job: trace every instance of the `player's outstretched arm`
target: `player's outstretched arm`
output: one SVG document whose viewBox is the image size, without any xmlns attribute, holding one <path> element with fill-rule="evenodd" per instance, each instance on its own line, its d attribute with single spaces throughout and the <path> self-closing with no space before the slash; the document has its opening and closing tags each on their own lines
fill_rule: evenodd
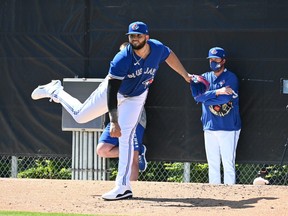
<svg viewBox="0 0 288 216">
<path fill-rule="evenodd" d="M 172 50 L 171 52 L 167 59 L 166 58 L 166 63 L 175 71 L 180 75 L 186 80 L 186 82 L 190 83 L 190 82 L 192 75 L 188 73 L 176 55 Z"/>
</svg>

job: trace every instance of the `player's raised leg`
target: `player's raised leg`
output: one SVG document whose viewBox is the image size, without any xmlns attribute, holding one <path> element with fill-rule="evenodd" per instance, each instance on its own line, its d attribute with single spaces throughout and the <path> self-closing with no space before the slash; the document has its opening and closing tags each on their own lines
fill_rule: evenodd
<svg viewBox="0 0 288 216">
<path fill-rule="evenodd" d="M 61 104 L 74 119 L 77 123 L 85 123 L 90 121 L 104 114 L 108 111 L 107 102 L 107 79 L 105 79 L 99 86 L 87 99 L 83 104 L 77 99 L 72 96 L 66 92 L 61 84 L 61 81 L 57 80 L 53 80 L 53 81 L 45 85 L 39 86 L 33 91 L 31 95 L 32 99 L 36 100 L 44 98 L 50 98 L 50 100 Z"/>
<path fill-rule="evenodd" d="M 32 92 L 31 97 L 34 100 L 38 100 L 44 98 L 48 98 L 53 99 L 53 94 L 57 93 L 58 91 L 63 89 L 62 85 L 60 80 L 52 80 L 51 82 L 45 85 L 41 85 L 39 86 Z M 57 101 L 56 101 L 54 102 L 59 102 Z"/>
</svg>

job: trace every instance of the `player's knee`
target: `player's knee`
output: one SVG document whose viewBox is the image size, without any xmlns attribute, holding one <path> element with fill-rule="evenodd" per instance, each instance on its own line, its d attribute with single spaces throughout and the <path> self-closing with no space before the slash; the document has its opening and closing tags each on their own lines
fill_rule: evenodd
<svg viewBox="0 0 288 216">
<path fill-rule="evenodd" d="M 103 148 L 98 148 L 97 146 L 96 152 L 100 157 L 104 157 L 105 155 L 105 150 L 104 152 Z"/>
<path fill-rule="evenodd" d="M 88 122 L 84 119 L 80 117 L 82 116 L 76 115 L 75 114 L 74 119 L 75 121 L 80 124 L 86 123 Z"/>
<path fill-rule="evenodd" d="M 107 157 L 108 153 L 107 149 L 106 147 L 105 149 L 103 144 L 98 144 L 97 148 L 96 149 L 96 153 L 101 157 Z"/>
<path fill-rule="evenodd" d="M 101 157 L 106 157 L 107 153 L 106 155 L 106 152 L 101 149 L 97 149 L 97 154 Z"/>
</svg>

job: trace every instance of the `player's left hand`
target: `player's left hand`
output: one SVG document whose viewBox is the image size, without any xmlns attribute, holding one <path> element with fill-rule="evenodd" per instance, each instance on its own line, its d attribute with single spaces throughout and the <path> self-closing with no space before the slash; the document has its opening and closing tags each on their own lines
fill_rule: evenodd
<svg viewBox="0 0 288 216">
<path fill-rule="evenodd" d="M 111 122 L 110 125 L 110 135 L 111 137 L 115 137 L 119 138 L 121 135 L 121 129 L 118 123 L 119 122 Z"/>
</svg>

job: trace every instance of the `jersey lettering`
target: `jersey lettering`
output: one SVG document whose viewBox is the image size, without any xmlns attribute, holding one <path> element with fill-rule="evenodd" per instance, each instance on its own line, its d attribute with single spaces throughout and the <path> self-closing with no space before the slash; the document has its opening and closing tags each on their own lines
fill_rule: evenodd
<svg viewBox="0 0 288 216">
<path fill-rule="evenodd" d="M 150 86 L 153 81 L 154 77 L 156 76 L 159 65 L 167 59 L 171 52 L 169 48 L 158 41 L 150 38 L 147 42 L 150 47 L 150 52 L 146 59 L 139 61 L 139 64 L 133 66 L 134 60 L 133 53 L 134 51 L 130 45 L 127 46 L 127 48 L 118 53 L 114 58 L 110 64 L 109 73 L 114 77 L 118 77 L 122 79 L 122 83 L 119 89 L 119 93 L 128 97 L 138 96 L 144 92 Z"/>
<path fill-rule="evenodd" d="M 154 77 L 156 70 L 155 68 L 147 68 L 145 72 L 143 73 L 146 74 L 153 75 Z"/>
<path fill-rule="evenodd" d="M 142 73 L 142 68 L 138 70 L 136 70 L 135 74 L 136 72 L 136 76 L 140 76 Z"/>
<path fill-rule="evenodd" d="M 132 74 L 128 74 L 127 77 L 130 78 L 136 78 L 136 76 L 133 72 Z"/>
<path fill-rule="evenodd" d="M 135 71 L 137 72 L 130 74 L 128 74 L 127 77 L 130 78 L 136 78 L 138 76 L 142 75 L 142 68 L 139 69 Z"/>
</svg>

